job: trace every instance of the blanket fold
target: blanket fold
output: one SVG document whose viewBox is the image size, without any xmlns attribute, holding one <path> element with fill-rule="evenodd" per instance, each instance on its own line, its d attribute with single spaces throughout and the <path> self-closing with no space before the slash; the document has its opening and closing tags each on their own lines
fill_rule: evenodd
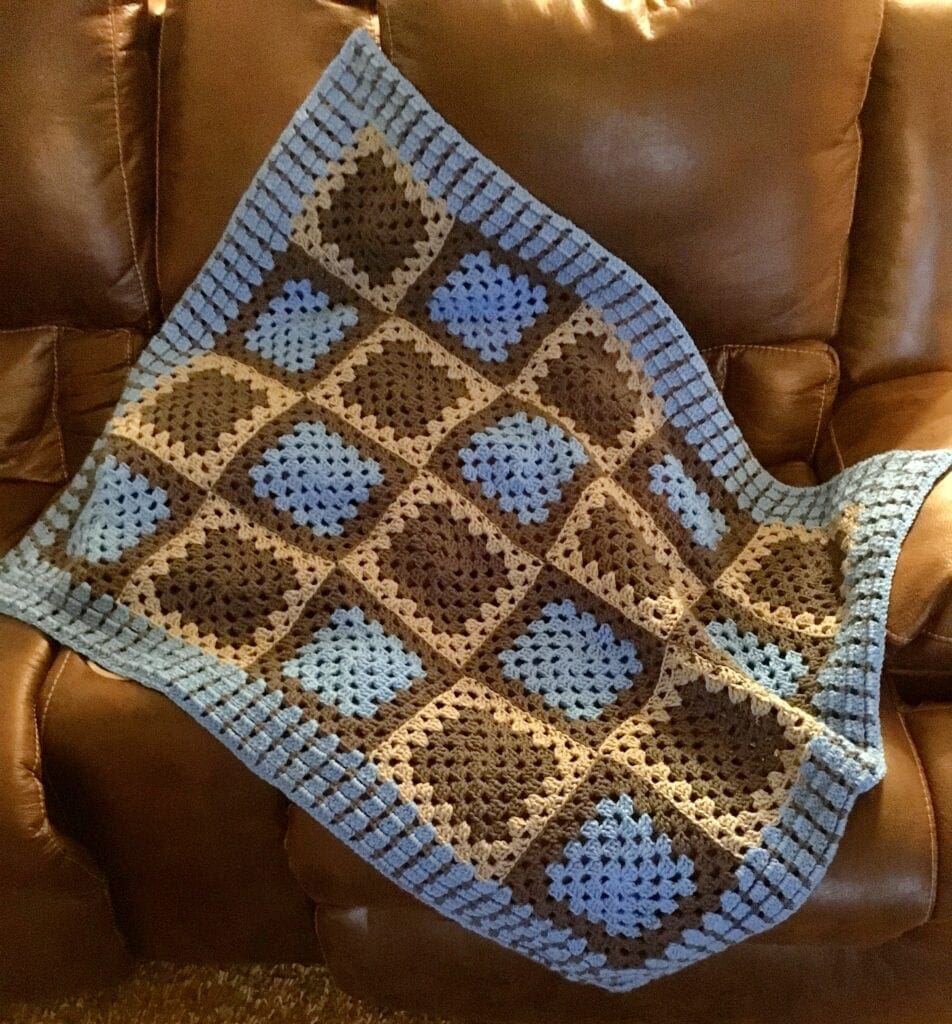
<svg viewBox="0 0 952 1024">
<path fill-rule="evenodd" d="M 397 884 L 453 920 L 580 982 L 627 991 L 773 926 L 803 904 L 830 862 L 854 799 L 885 773 L 877 703 L 889 589 L 899 547 L 933 481 L 952 465 L 952 453 L 898 452 L 868 460 L 815 489 L 780 485 L 751 456 L 693 343 L 671 310 L 639 275 L 535 199 L 458 135 L 363 33 L 349 39 L 271 151 L 205 267 L 141 357 L 106 433 L 77 477 L 0 567 L 0 607 L 107 667 L 165 693 L 274 785 Z"/>
</svg>

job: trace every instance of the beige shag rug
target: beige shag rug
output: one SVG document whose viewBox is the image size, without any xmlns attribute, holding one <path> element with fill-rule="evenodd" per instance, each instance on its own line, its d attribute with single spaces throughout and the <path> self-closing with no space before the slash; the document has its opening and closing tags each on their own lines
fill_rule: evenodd
<svg viewBox="0 0 952 1024">
<path fill-rule="evenodd" d="M 337 989 L 324 966 L 317 965 L 246 965 L 223 968 L 146 962 L 123 984 L 104 992 L 72 998 L 43 1006 L 20 1004 L 0 1006 L 0 1020 L 5 1024 L 440 1024 L 434 1019 L 386 1012 L 362 1004 Z"/>
</svg>

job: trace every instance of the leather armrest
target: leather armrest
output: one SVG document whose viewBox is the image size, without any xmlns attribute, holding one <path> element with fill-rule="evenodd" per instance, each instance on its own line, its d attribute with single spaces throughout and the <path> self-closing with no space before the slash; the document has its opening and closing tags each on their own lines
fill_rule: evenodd
<svg viewBox="0 0 952 1024">
<path fill-rule="evenodd" d="M 108 879 L 116 916 L 137 956 L 149 959 L 223 963 L 249 961 L 312 962 L 320 958 L 309 901 L 291 876 L 284 849 L 288 802 L 278 790 L 246 769 L 218 737 L 213 736 L 160 693 L 107 672 L 73 652 L 62 649 L 40 689 L 45 779 L 57 796 L 56 822 L 61 831 L 88 851 Z"/>
<path fill-rule="evenodd" d="M 889 605 L 887 668 L 895 676 L 901 695 L 908 700 L 952 700 L 952 473 L 940 480 L 923 505 L 901 550 Z M 846 396 L 836 408 L 817 461 L 821 476 L 826 477 L 873 454 L 894 449 L 952 449 L 952 371 L 920 374 L 865 386 Z"/>
<path fill-rule="evenodd" d="M 116 928 L 105 880 L 84 849 L 63 835 L 49 820 L 37 704 L 40 688 L 53 665 L 54 651 L 49 641 L 37 630 L 0 615 L 0 875 L 0 997 L 41 997 L 114 980 L 128 968 L 129 958 Z"/>
</svg>

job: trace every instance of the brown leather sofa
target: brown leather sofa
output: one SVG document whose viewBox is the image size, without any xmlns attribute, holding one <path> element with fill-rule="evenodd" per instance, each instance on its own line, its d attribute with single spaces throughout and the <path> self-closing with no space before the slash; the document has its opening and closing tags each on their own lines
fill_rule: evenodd
<svg viewBox="0 0 952 1024">
<path fill-rule="evenodd" d="M 805 485 L 882 449 L 952 447 L 952 0 L 851 0 L 394 0 L 352 4 L 319 0 L 171 0 L 161 17 L 141 0 L 35 0 L 0 12 L 0 548 L 12 545 L 74 469 L 105 420 L 139 347 L 196 273 L 272 140 L 352 27 L 369 26 L 395 62 L 462 132 L 539 196 L 645 273 L 691 328 L 755 452 L 780 478 Z M 161 696 L 109 674 L 16 621 L 0 620 L 0 984 L 5 996 L 44 996 L 117 980 L 136 958 L 229 962 L 323 959 L 348 991 L 386 1003 L 488 1021 L 914 1022 L 952 1020 L 952 478 L 928 499 L 902 552 L 890 610 L 890 650 L 882 697 L 888 777 L 858 804 L 832 869 L 806 907 L 775 931 L 625 997 L 570 984 L 440 918 L 379 878 Z"/>
</svg>

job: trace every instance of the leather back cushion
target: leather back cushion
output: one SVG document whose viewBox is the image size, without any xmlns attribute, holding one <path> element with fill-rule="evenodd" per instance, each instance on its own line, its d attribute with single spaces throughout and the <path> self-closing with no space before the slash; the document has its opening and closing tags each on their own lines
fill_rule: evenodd
<svg viewBox="0 0 952 1024">
<path fill-rule="evenodd" d="M 677 0 L 647 3 L 622 0 L 482 0 L 478 3 L 434 3 L 430 0 L 381 0 L 381 41 L 391 57 L 450 122 L 533 192 L 643 273 L 659 289 L 703 347 L 831 338 L 836 326 L 859 152 L 858 119 L 882 18 L 877 0 Z"/>
<path fill-rule="evenodd" d="M 880 10 L 866 0 L 806 0 L 794 6 L 780 0 L 718 0 L 650 5 L 651 15 L 633 13 L 644 5 L 570 0 L 482 0 L 477 4 L 394 0 L 380 5 L 380 38 L 385 50 L 452 123 L 550 205 L 572 218 L 653 280 L 696 336 L 756 454 L 768 465 L 812 459 L 817 431 L 836 392 L 836 366 L 826 343 L 835 330 L 859 149 L 857 121 L 879 25 Z M 167 312 L 206 259 L 236 202 L 284 124 L 350 31 L 375 20 L 357 5 L 308 0 L 277 0 L 266 9 L 249 0 L 222 5 L 213 0 L 169 0 L 160 46 L 158 265 L 163 306 Z"/>
<path fill-rule="evenodd" d="M 882 37 L 875 59 L 868 100 L 863 112 L 864 156 L 859 185 L 842 335 L 838 342 L 846 380 L 851 387 L 919 373 L 952 371 L 952 82 L 952 0 L 887 0 Z"/>
<path fill-rule="evenodd" d="M 4 4 L 0 40 L 0 130 L 3 150 L 0 162 L 0 325 L 9 328 L 56 324 L 78 327 L 144 327 L 157 303 L 152 268 L 152 244 L 154 163 L 153 70 L 150 54 L 152 25 L 144 0 L 119 4 L 106 0 L 32 0 L 29 4 Z"/>
<path fill-rule="evenodd" d="M 200 269 L 224 229 L 229 216 L 282 129 L 348 35 L 358 26 L 370 27 L 375 19 L 363 5 L 319 0 L 235 0 L 169 0 L 162 21 L 159 48 L 159 132 L 157 262 L 163 310 L 166 314 Z"/>
</svg>

